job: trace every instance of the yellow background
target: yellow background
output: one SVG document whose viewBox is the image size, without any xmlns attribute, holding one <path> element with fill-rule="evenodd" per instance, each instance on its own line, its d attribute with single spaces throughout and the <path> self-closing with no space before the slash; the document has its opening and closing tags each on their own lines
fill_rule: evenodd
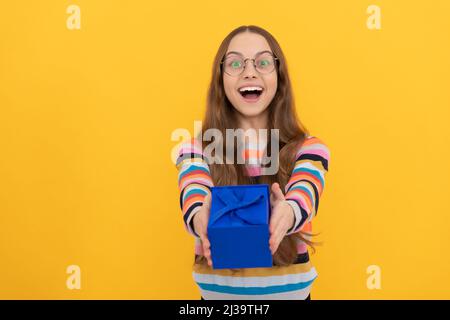
<svg viewBox="0 0 450 320">
<path fill-rule="evenodd" d="M 236 26 L 253 23 L 267 29 L 279 40 L 288 60 L 299 116 L 311 132 L 326 142 L 331 150 L 330 171 L 314 227 L 324 245 L 311 257 L 319 273 L 312 291 L 312 299 L 373 299 L 450 298 L 450 208 L 449 204 L 450 160 L 450 1 L 416 1 L 243 1 L 9 1 L 2 4 L 0 21 L 0 298 L 50 298 L 199 299 L 199 294 L 191 276 L 194 240 L 184 229 L 179 206 L 176 170 L 169 155 L 176 143 L 169 138 L 175 128 L 193 129 L 193 121 L 202 119 L 213 57 L 222 39 Z M 81 266 L 81 290 L 66 289 L 66 267 L 73 264 Z M 368 5 L 380 5 L 382 30 L 369 30 L 366 26 Z M 81 8 L 81 30 L 68 30 L 66 8 L 73 3 Z M 369 290 L 366 285 L 368 265 L 381 267 L 381 290 Z"/>
</svg>

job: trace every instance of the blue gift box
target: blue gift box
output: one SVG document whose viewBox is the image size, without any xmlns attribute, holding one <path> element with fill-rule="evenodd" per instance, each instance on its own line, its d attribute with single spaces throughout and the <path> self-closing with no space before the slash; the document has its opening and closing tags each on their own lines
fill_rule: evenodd
<svg viewBox="0 0 450 320">
<path fill-rule="evenodd" d="M 273 263 L 269 243 L 270 196 L 268 184 L 257 184 L 255 185 L 220 186 L 211 188 L 211 204 L 209 221 L 208 226 L 208 236 L 211 246 L 211 255 L 214 269 L 272 267 Z"/>
</svg>

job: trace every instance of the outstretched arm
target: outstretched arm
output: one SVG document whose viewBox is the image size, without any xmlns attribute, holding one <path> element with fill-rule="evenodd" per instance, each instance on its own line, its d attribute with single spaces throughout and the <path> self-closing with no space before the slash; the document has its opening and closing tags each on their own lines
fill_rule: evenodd
<svg viewBox="0 0 450 320">
<path fill-rule="evenodd" d="M 300 231 L 305 223 L 310 222 L 317 214 L 319 204 L 319 200 L 325 185 L 325 177 L 328 170 L 328 165 L 330 157 L 330 152 L 326 144 L 316 137 L 308 136 L 301 147 L 297 152 L 295 166 L 285 189 L 286 190 L 285 199 L 292 207 L 294 211 L 295 219 L 293 226 L 286 234 L 291 234 Z"/>
<path fill-rule="evenodd" d="M 204 198 L 211 192 L 210 189 L 213 185 L 213 182 L 210 173 L 209 167 L 204 158 L 202 151 L 201 143 L 194 138 L 181 144 L 178 154 L 176 165 L 178 172 L 178 184 L 180 195 L 180 205 L 185 226 L 188 232 L 194 236 L 199 237 L 194 230 L 193 223 L 195 214 L 199 211 L 203 204 Z"/>
</svg>

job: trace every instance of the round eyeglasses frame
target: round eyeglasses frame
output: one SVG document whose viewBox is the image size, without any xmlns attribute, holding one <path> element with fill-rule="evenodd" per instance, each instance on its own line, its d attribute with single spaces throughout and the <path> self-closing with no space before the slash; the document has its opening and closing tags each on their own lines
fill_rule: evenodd
<svg viewBox="0 0 450 320">
<path fill-rule="evenodd" d="M 249 58 L 243 59 L 244 64 L 244 66 L 239 74 L 231 74 L 225 71 L 225 67 L 224 69 L 223 66 L 224 63 L 227 58 L 227 56 L 224 57 L 220 63 L 221 67 L 225 73 L 229 75 L 234 77 L 239 76 L 243 73 L 247 65 L 248 60 L 252 61 L 252 63 L 256 71 L 261 74 L 269 74 L 273 72 L 276 69 L 277 65 L 277 61 L 279 61 L 279 57 L 278 59 L 274 54 L 269 51 L 265 51 L 258 53 L 253 59 Z M 274 61 L 274 65 L 273 69 L 269 72 L 265 73 L 261 73 L 258 69 L 255 62 L 258 57 L 263 54 L 267 54 L 267 53 L 272 56 L 272 57 Z M 244 58 L 241 54 L 233 53 L 240 56 Z"/>
</svg>

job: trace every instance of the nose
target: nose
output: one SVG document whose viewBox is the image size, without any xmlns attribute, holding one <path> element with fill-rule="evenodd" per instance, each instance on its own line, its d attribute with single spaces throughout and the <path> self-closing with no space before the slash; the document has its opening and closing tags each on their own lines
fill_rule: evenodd
<svg viewBox="0 0 450 320">
<path fill-rule="evenodd" d="M 249 60 L 251 59 L 245 61 L 245 67 L 243 71 L 242 76 L 245 78 L 256 78 L 257 72 L 254 65 L 253 60 Z"/>
</svg>

